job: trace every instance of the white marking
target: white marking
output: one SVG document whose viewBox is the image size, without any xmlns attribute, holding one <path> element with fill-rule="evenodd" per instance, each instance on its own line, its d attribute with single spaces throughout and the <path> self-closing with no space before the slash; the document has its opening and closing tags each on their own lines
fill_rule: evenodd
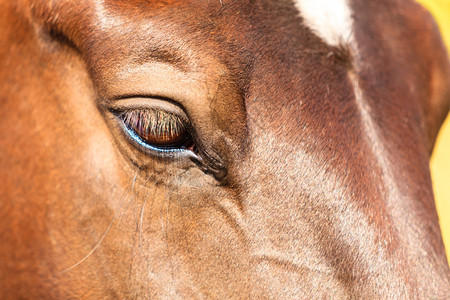
<svg viewBox="0 0 450 300">
<path fill-rule="evenodd" d="M 348 44 L 353 41 L 353 22 L 351 10 L 346 0 L 296 0 L 295 5 L 307 26 L 322 39 L 328 44 L 335 47 Z"/>
<path fill-rule="evenodd" d="M 99 0 L 93 2 L 97 25 L 98 25 L 100 29 L 106 31 L 113 28 L 120 28 L 125 23 L 119 17 L 115 16 L 114 16 L 105 9 L 105 5 L 104 0 Z"/>
</svg>

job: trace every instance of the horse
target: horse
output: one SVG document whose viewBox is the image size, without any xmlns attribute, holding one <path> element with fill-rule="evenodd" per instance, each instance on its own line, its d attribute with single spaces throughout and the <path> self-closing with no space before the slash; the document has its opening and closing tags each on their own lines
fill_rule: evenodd
<svg viewBox="0 0 450 300">
<path fill-rule="evenodd" d="M 429 172 L 429 159 L 439 127 L 450 109 L 450 69 L 447 53 L 432 17 L 418 4 L 409 0 L 278 0 L 16 0 L 0 0 L 0 275 L 0 294 L 2 299 L 179 299 L 326 299 L 442 299 L 450 296 L 450 273 L 440 232 Z"/>
</svg>

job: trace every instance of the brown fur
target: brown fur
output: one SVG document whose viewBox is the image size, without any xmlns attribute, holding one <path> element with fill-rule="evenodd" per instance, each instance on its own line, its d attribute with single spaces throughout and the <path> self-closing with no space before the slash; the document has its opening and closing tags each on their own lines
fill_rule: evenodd
<svg viewBox="0 0 450 300">
<path fill-rule="evenodd" d="M 435 137 L 450 105 L 450 70 L 446 53 L 432 19 L 421 7 L 407 0 L 351 1 L 361 61 L 356 62 L 351 51 L 327 46 L 305 26 L 290 1 L 135 0 L 75 1 L 1 0 L 0 5 L 0 213 L 0 294 L 2 299 L 201 298 L 261 298 L 442 299 L 450 295 L 450 276 L 433 199 L 428 161 Z M 156 103 L 166 109 L 182 109 L 192 124 L 198 156 L 165 157 L 143 152 L 128 141 L 112 112 L 120 99 L 136 98 L 133 105 L 147 106 Z M 381 144 L 366 131 L 355 98 L 354 82 L 358 81 Z"/>
</svg>

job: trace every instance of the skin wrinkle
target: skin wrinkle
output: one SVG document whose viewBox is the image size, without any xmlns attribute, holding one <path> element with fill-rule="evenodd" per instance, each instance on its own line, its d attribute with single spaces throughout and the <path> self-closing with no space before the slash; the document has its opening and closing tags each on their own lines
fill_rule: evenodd
<svg viewBox="0 0 450 300">
<path fill-rule="evenodd" d="M 366 244 L 378 244 L 375 240 L 375 234 L 367 231 L 370 227 L 363 223 L 358 226 L 352 226 L 353 224 L 359 224 L 367 217 L 358 212 L 358 209 L 351 204 L 343 207 L 341 201 L 351 198 L 346 195 L 345 189 L 339 187 L 349 186 L 340 182 L 338 177 L 330 177 L 335 180 L 324 180 L 332 175 L 326 172 L 320 173 L 321 165 L 320 160 L 316 160 L 304 154 L 294 153 L 291 155 L 298 158 L 294 160 L 302 163 L 298 166 L 289 166 L 295 170 L 315 170 L 315 181 L 321 184 L 321 189 L 317 189 L 314 185 L 302 185 L 298 188 L 311 197 L 311 199 L 322 199 L 326 196 L 328 201 L 324 203 L 330 205 L 326 212 L 331 215 L 325 218 L 332 220 L 337 218 L 341 221 L 334 224 L 342 224 L 343 227 L 334 229 L 341 233 L 342 241 L 349 246 L 352 245 L 359 240 L 349 241 L 348 232 L 355 232 L 355 230 L 360 229 L 358 236 L 365 236 L 365 242 L 355 248 L 354 253 L 363 260 L 357 264 L 363 263 L 367 265 L 373 256 L 379 256 L 381 260 L 385 260 L 382 248 L 380 254 L 372 253 L 364 253 L 368 251 L 363 245 Z M 263 253 L 255 256 L 264 256 L 271 257 L 272 246 L 266 246 L 260 242 L 264 240 L 263 236 L 271 236 L 270 233 L 263 231 L 254 232 L 250 229 L 252 233 L 247 235 L 253 239 L 251 243 L 253 252 Z M 297 265 L 295 261 L 303 262 L 301 255 L 302 251 L 290 249 L 288 253 L 282 251 L 283 257 L 293 265 Z M 256 208 L 258 204 L 248 204 L 252 207 L 252 213 L 256 215 L 267 214 L 269 212 L 260 211 Z M 276 140 L 272 137 L 265 136 L 261 139 L 265 142 Z M 376 274 L 387 270 L 375 270 L 372 265 L 371 273 Z M 314 214 L 312 219 L 320 220 L 325 217 Z M 255 196 L 248 196 L 248 198 L 259 198 L 257 190 L 254 190 Z M 279 171 L 275 173 L 285 177 L 286 172 Z M 315 248 L 322 242 L 314 242 L 311 247 Z M 264 163 L 261 165 L 279 165 L 276 163 Z M 304 211 L 302 219 L 307 217 L 308 213 Z M 358 249 L 363 249 L 364 252 L 358 254 Z M 333 184 L 333 186 L 325 187 L 327 183 Z M 321 207 L 316 210 L 325 213 Z M 314 261 L 324 261 L 320 257 Z M 330 266 L 326 266 L 324 270 L 333 268 Z M 323 251 L 313 251 L 312 253 L 320 253 Z M 285 148 L 292 148 L 289 144 Z M 269 142 L 268 149 L 272 148 Z M 275 211 L 269 214 L 276 215 Z M 277 177 L 271 179 L 277 181 Z M 248 186 L 256 186 L 249 183 Z M 291 159 L 287 158 L 288 161 L 294 161 Z M 348 225 L 353 227 L 349 230 Z M 338 215 L 333 217 L 333 213 Z M 253 217 L 248 216 L 249 220 Z M 283 148 L 283 145 L 277 147 Z M 336 196 L 329 197 L 334 194 Z M 289 245 L 293 245 L 291 241 Z M 367 267 L 362 268 L 367 270 Z M 318 192 L 322 194 L 315 194 Z M 285 222 L 288 224 L 292 222 Z"/>
<path fill-rule="evenodd" d="M 215 1 L 205 0 L 102 0 L 62 1 L 0 0 L 0 65 L 9 64 L 0 70 L 0 172 L 3 206 L 0 210 L 0 274 L 9 274 L 0 283 L 1 298 L 62 299 L 85 295 L 90 298 L 287 299 L 445 298 L 449 291 L 449 272 L 439 232 L 428 171 L 428 143 L 438 126 L 442 113 L 436 107 L 447 108 L 448 63 L 438 36 L 418 6 L 406 0 L 350 1 L 358 54 L 345 44 L 333 48 L 307 27 L 292 0 Z M 150 107 L 168 99 L 181 107 L 194 128 L 196 145 L 205 156 L 203 166 L 192 162 L 193 154 L 164 156 L 134 147 L 109 111 L 115 98 L 138 95 L 142 98 L 132 105 Z M 57 266 L 70 266 L 89 252 L 111 223 L 108 233 L 88 259 L 66 273 L 58 272 Z M 227 173 L 214 178 L 208 170 L 222 165 Z M 111 214 L 118 212 L 121 222 L 111 222 Z"/>
</svg>

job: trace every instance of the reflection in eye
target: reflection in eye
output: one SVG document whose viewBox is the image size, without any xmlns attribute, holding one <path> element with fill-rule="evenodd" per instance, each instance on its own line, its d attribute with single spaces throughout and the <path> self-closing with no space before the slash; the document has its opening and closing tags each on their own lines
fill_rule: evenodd
<svg viewBox="0 0 450 300">
<path fill-rule="evenodd" d="M 189 133 L 187 121 L 176 115 L 157 109 L 134 109 L 123 112 L 119 116 L 123 121 L 132 138 L 146 145 L 161 151 L 167 151 L 179 149 L 190 149 L 193 145 L 192 139 Z"/>
</svg>

